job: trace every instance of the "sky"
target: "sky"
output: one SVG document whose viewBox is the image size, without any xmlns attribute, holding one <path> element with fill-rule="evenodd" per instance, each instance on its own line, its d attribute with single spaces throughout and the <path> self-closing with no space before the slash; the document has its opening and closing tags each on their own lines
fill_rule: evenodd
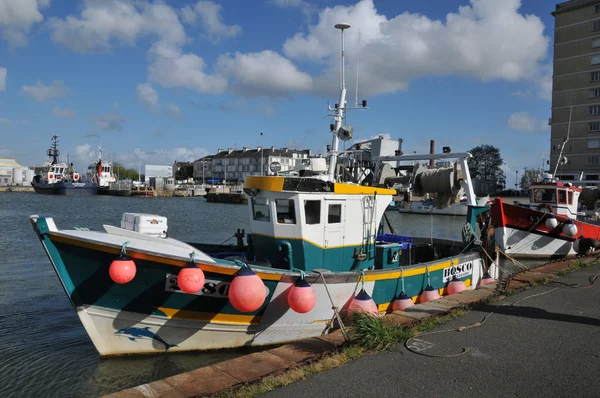
<svg viewBox="0 0 600 398">
<path fill-rule="evenodd" d="M 428 152 L 430 139 L 435 139 L 437 148 L 450 145 L 455 153 L 486 143 L 499 147 L 506 164 L 509 185 L 514 184 L 515 170 L 540 167 L 549 152 L 553 29 L 555 0 L 359 0 L 222 0 L 218 1 L 94 0 L 0 0 L 0 157 L 14 157 L 21 165 L 42 165 L 52 134 L 60 135 L 60 148 L 82 171 L 93 158 L 99 144 L 110 159 L 132 167 L 142 164 L 171 164 L 175 161 L 195 160 L 218 149 L 269 146 L 309 149 L 325 155 L 325 146 L 331 142 L 327 101 L 339 98 L 339 69 L 340 35 L 332 26 L 341 22 L 353 25 L 345 34 L 346 73 L 349 105 L 355 103 L 358 67 L 358 100 L 367 99 L 369 110 L 348 112 L 347 123 L 353 127 L 355 142 L 384 134 L 394 139 L 403 138 L 403 152 Z"/>
</svg>

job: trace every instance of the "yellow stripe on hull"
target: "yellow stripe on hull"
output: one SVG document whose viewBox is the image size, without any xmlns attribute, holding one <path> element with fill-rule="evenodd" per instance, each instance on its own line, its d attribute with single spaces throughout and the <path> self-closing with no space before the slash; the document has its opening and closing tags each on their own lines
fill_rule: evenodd
<svg viewBox="0 0 600 398">
<path fill-rule="evenodd" d="M 161 307 L 156 308 L 164 313 L 169 319 L 181 319 L 205 321 L 211 323 L 222 323 L 243 325 L 258 324 L 261 320 L 261 316 L 245 315 L 223 314 L 218 314 L 176 309 Z"/>
<path fill-rule="evenodd" d="M 391 312 L 392 308 L 392 302 L 388 302 L 390 303 L 386 303 L 380 304 L 378 306 L 378 311 L 381 312 Z M 442 288 L 438 289 L 440 296 L 448 296 L 447 289 L 445 288 Z M 470 287 L 472 283 L 472 279 L 468 279 L 462 282 L 467 286 L 465 287 Z M 411 301 L 416 304 L 419 296 L 412 296 L 414 297 L 410 297 Z"/>
</svg>

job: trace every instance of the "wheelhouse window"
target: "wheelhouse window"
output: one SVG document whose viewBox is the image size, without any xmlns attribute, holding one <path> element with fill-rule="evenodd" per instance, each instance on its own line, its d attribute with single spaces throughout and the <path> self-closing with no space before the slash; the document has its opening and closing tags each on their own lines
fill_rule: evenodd
<svg viewBox="0 0 600 398">
<path fill-rule="evenodd" d="M 276 204 L 277 222 L 281 224 L 296 224 L 295 208 L 293 199 L 276 199 Z"/>
<path fill-rule="evenodd" d="M 568 193 L 568 205 L 571 205 L 573 201 L 573 193 L 574 192 L 570 191 Z"/>
<path fill-rule="evenodd" d="M 253 197 L 252 200 L 253 219 L 257 221 L 270 222 L 269 202 L 267 198 L 261 198 Z"/>
<path fill-rule="evenodd" d="M 539 188 L 533 190 L 533 202 L 538 203 L 556 203 L 556 189 L 552 188 Z"/>
<path fill-rule="evenodd" d="M 306 224 L 320 224 L 320 215 L 321 201 L 317 200 L 306 200 L 304 205 Z"/>
<path fill-rule="evenodd" d="M 328 211 L 328 223 L 330 224 L 337 223 L 341 223 L 341 204 L 329 204 Z"/>
<path fill-rule="evenodd" d="M 561 204 L 566 204 L 567 202 L 567 194 L 566 190 L 559 190 L 558 193 L 558 203 Z"/>
</svg>

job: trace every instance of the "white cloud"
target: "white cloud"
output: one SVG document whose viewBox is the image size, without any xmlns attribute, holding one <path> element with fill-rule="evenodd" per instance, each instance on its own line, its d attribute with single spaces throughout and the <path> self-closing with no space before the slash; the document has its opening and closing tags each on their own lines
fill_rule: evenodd
<svg viewBox="0 0 600 398">
<path fill-rule="evenodd" d="M 101 116 L 95 123 L 95 127 L 102 130 L 111 131 L 122 131 L 124 127 L 124 124 L 126 121 L 125 117 L 115 108 L 112 112 L 107 113 Z"/>
<path fill-rule="evenodd" d="M 308 21 L 310 19 L 311 15 L 317 10 L 313 5 L 308 2 L 304 0 L 272 0 L 272 4 L 280 8 L 298 9 L 303 12 Z"/>
<path fill-rule="evenodd" d="M 75 157 L 76 163 L 88 165 L 87 164 L 95 159 L 96 155 L 90 144 L 86 144 L 82 145 L 75 146 Z"/>
<path fill-rule="evenodd" d="M 34 86 L 21 86 L 21 93 L 28 95 L 37 101 L 41 102 L 45 101 L 49 99 L 60 98 L 65 96 L 71 91 L 62 81 L 54 80 L 50 86 L 47 86 L 38 80 Z"/>
<path fill-rule="evenodd" d="M 153 36 L 161 40 L 173 43 L 184 44 L 186 39 L 184 29 L 176 13 L 170 6 L 160 3 L 138 2 L 131 2 L 127 0 L 108 0 L 104 1 L 92 0 L 85 0 L 80 16 L 69 15 L 65 19 L 53 18 L 49 19 L 49 26 L 52 31 L 52 38 L 54 42 L 64 45 L 78 52 L 91 52 L 106 51 L 114 45 L 122 45 L 133 46 L 140 37 Z"/>
<path fill-rule="evenodd" d="M 7 70 L 6 68 L 2 67 L 0 67 L 0 92 L 5 91 L 6 86 Z"/>
<path fill-rule="evenodd" d="M 136 91 L 136 97 L 138 101 L 148 109 L 155 110 L 159 108 L 159 95 L 152 87 L 149 83 L 138 84 Z"/>
<path fill-rule="evenodd" d="M 423 15 L 406 12 L 390 19 L 377 12 L 372 0 L 363 0 L 355 5 L 327 8 L 320 12 L 318 24 L 310 27 L 308 34 L 298 33 L 284 43 L 284 54 L 293 59 L 324 64 L 326 68 L 315 87 L 329 91 L 339 85 L 339 34 L 334 34 L 332 26 L 340 21 L 349 22 L 353 27 L 345 32 L 348 76 L 355 76 L 358 31 L 361 35 L 360 64 L 360 80 L 366 94 L 378 94 L 405 90 L 412 79 L 428 75 L 441 76 L 455 75 L 475 77 L 483 81 L 498 79 L 513 81 L 535 78 L 541 62 L 546 56 L 549 39 L 543 35 L 544 25 L 537 16 L 519 14 L 520 0 L 471 0 L 471 5 L 459 7 L 458 12 L 446 14 L 446 20 L 433 20 Z"/>
<path fill-rule="evenodd" d="M 13 122 L 10 120 L 6 118 L 0 118 L 0 125 L 11 126 L 12 126 Z"/>
<path fill-rule="evenodd" d="M 164 111 L 165 115 L 173 119 L 181 119 L 182 115 L 182 113 L 179 107 L 178 107 L 173 103 L 171 103 L 164 106 Z"/>
<path fill-rule="evenodd" d="M 223 39 L 233 38 L 241 34 L 242 30 L 239 25 L 227 25 L 223 23 L 221 12 L 222 12 L 222 6 L 212 1 L 199 1 L 194 7 L 186 6 L 181 9 L 181 17 L 184 22 L 190 24 L 196 24 L 198 19 L 200 19 L 208 37 L 213 43 L 215 43 Z"/>
<path fill-rule="evenodd" d="M 236 52 L 234 56 L 226 55 L 220 56 L 217 62 L 220 73 L 233 78 L 232 89 L 240 94 L 248 96 L 259 96 L 264 95 L 269 96 L 288 95 L 292 92 L 300 92 L 312 90 L 313 81 L 309 74 L 299 71 L 291 61 L 273 51 L 266 50 L 261 52 L 244 54 Z"/>
<path fill-rule="evenodd" d="M 549 127 L 546 122 L 540 121 L 535 117 L 526 112 L 518 112 L 510 115 L 508 119 L 508 127 L 514 130 L 520 131 L 531 132 L 542 132 L 547 131 Z"/>
<path fill-rule="evenodd" d="M 24 46 L 27 42 L 27 35 L 32 25 L 43 21 L 44 17 L 40 11 L 49 6 L 51 0 L 0 0 L 0 35 L 10 44 L 14 46 Z"/>
<path fill-rule="evenodd" d="M 57 107 L 52 110 L 52 111 L 56 117 L 63 118 L 75 118 L 76 116 L 76 111 L 72 109 L 66 108 L 61 108 Z"/>
<path fill-rule="evenodd" d="M 164 87 L 171 88 L 179 87 L 188 89 L 203 93 L 219 94 L 225 91 L 228 83 L 226 78 L 216 75 L 210 75 L 204 72 L 205 64 L 203 59 L 195 54 L 191 53 L 183 53 L 181 49 L 177 46 L 159 42 L 154 45 L 150 51 L 150 55 L 151 63 L 149 67 L 149 80 L 153 81 Z"/>
</svg>

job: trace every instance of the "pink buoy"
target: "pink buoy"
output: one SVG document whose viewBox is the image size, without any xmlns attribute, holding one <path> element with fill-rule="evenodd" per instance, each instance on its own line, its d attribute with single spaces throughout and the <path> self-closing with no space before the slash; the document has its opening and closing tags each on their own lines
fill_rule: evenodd
<svg viewBox="0 0 600 398">
<path fill-rule="evenodd" d="M 193 294 L 199 292 L 204 286 L 205 280 L 205 276 L 202 270 L 197 266 L 195 262 L 190 261 L 179 273 L 177 277 L 177 283 L 180 289 L 184 292 L 189 294 Z"/>
<path fill-rule="evenodd" d="M 401 292 L 401 294 L 394 299 L 392 303 L 392 310 L 395 311 L 403 311 L 408 308 L 412 306 L 414 306 L 414 304 L 410 297 L 409 297 L 404 293 L 406 292 Z"/>
<path fill-rule="evenodd" d="M 447 290 L 447 294 L 452 294 L 460 292 L 461 292 L 467 289 L 463 281 L 459 280 L 455 275 L 452 280 L 448 283 Z"/>
<path fill-rule="evenodd" d="M 316 303 L 316 296 L 311 286 L 305 279 L 300 277 L 295 283 L 292 287 L 288 295 L 288 304 L 292 310 L 298 313 L 306 313 L 312 310 Z"/>
<path fill-rule="evenodd" d="M 485 272 L 483 276 L 480 280 L 479 284 L 482 285 L 492 284 L 496 282 L 495 279 L 490 276 L 488 272 Z"/>
<path fill-rule="evenodd" d="M 360 289 L 362 290 L 353 298 L 348 307 L 348 313 L 351 314 L 355 312 L 360 312 L 368 314 L 375 316 L 379 316 L 378 306 L 370 296 L 364 289 Z"/>
<path fill-rule="evenodd" d="M 241 312 L 253 312 L 259 309 L 265 301 L 267 292 L 266 287 L 261 279 L 253 270 L 246 266 L 243 266 L 236 274 L 230 286 L 228 295 L 231 303 L 234 308 Z"/>
<path fill-rule="evenodd" d="M 121 284 L 125 284 L 131 281 L 135 277 L 136 273 L 136 266 L 134 261 L 122 254 L 117 260 L 113 260 L 109 268 L 109 274 L 112 280 L 116 283 Z"/>
<path fill-rule="evenodd" d="M 419 302 L 422 303 L 428 302 L 434 300 L 441 298 L 437 289 L 433 289 L 430 285 L 428 285 L 419 296 Z"/>
</svg>

